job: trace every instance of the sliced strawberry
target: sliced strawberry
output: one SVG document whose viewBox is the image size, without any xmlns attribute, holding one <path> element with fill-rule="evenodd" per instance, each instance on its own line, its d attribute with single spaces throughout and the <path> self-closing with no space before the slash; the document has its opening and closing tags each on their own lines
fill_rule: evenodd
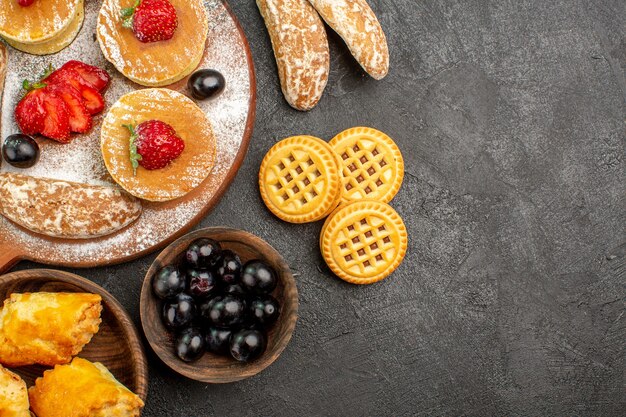
<svg viewBox="0 0 626 417">
<path fill-rule="evenodd" d="M 49 84 L 69 84 L 78 90 L 84 100 L 84 106 L 90 114 L 95 114 L 101 112 L 104 108 L 104 99 L 97 90 L 89 86 L 76 70 L 69 68 L 62 68 L 51 73 L 43 82 Z"/>
<path fill-rule="evenodd" d="M 83 98 L 79 91 L 69 84 L 51 84 L 45 88 L 58 94 L 68 107 L 70 129 L 72 132 L 81 133 L 87 132 L 92 126 L 92 119 L 90 114 L 85 107 Z"/>
<path fill-rule="evenodd" d="M 45 117 L 41 134 L 49 138 L 62 143 L 66 143 L 70 142 L 70 134 L 69 111 L 68 107 L 61 97 L 56 93 L 48 89 L 44 89 L 44 97 L 43 106 L 45 110 Z"/>
<path fill-rule="evenodd" d="M 80 90 L 83 98 L 85 99 L 85 106 L 89 113 L 93 115 L 99 113 L 104 109 L 105 105 L 104 99 L 100 93 L 96 90 L 89 87 L 83 86 Z"/>
<path fill-rule="evenodd" d="M 35 89 L 26 94 L 18 104 L 15 111 L 15 116 L 18 126 L 23 133 L 28 135 L 32 135 L 41 133 L 44 127 L 45 112 L 44 103 L 44 93 L 42 89 Z"/>
<path fill-rule="evenodd" d="M 59 70 L 68 69 L 72 69 L 77 72 L 88 85 L 100 92 L 108 86 L 110 79 L 109 74 L 104 70 L 100 68 L 86 64 L 80 61 L 72 60 L 64 64 Z"/>
</svg>

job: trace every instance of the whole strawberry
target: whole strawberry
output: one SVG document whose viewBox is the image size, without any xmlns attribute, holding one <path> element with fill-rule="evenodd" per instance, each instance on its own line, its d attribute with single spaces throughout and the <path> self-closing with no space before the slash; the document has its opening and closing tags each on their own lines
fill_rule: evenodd
<svg viewBox="0 0 626 417">
<path fill-rule="evenodd" d="M 133 6 L 122 10 L 123 27 L 132 29 L 137 39 L 143 43 L 167 40 L 172 38 L 177 27 L 177 16 L 176 11 L 172 4 L 167 0 L 137 0 Z"/>
<path fill-rule="evenodd" d="M 123 125 L 131 132 L 130 143 L 130 157 L 135 175 L 138 164 L 149 170 L 161 169 L 165 167 L 182 153 L 185 146 L 184 142 L 176 133 L 172 126 L 164 122 L 157 120 L 151 120 L 142 123 L 136 126 L 132 125 Z"/>
<path fill-rule="evenodd" d="M 35 0 L 17 0 L 18 4 L 23 7 L 27 7 L 31 5 L 34 1 Z"/>
</svg>

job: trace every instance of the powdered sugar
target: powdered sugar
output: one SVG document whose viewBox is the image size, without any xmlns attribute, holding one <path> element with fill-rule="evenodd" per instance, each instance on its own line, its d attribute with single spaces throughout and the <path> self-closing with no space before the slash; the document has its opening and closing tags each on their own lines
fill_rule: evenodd
<svg viewBox="0 0 626 417">
<path fill-rule="evenodd" d="M 246 135 L 246 123 L 251 107 L 251 83 L 247 60 L 245 42 L 230 14 L 220 0 L 206 0 L 205 4 L 209 18 L 209 33 L 206 53 L 199 68 L 212 68 L 221 72 L 226 79 L 226 89 L 216 100 L 196 102 L 211 120 L 217 143 L 216 162 L 212 173 L 200 187 L 189 195 L 171 203 L 144 203 L 144 212 L 140 219 L 129 227 L 114 235 L 84 242 L 56 241 L 52 245 L 48 238 L 26 232 L 0 216 L 0 240 L 23 248 L 26 256 L 45 263 L 69 265 L 79 263 L 106 263 L 112 259 L 122 260 L 154 247 L 200 217 L 230 172 Z M 113 78 L 105 97 L 107 109 L 124 94 L 140 87 L 126 79 L 105 61 L 95 38 L 95 27 L 100 2 L 87 2 L 84 27 L 74 43 L 58 54 L 47 57 L 31 56 L 12 49 L 9 52 L 9 62 L 2 107 L 0 136 L 4 137 L 19 131 L 14 121 L 14 109 L 22 93 L 20 89 L 21 81 L 39 74 L 51 63 L 56 67 L 73 58 L 106 68 Z M 103 114 L 95 118 L 93 131 L 86 135 L 77 135 L 71 144 L 61 145 L 45 139 L 38 139 L 42 149 L 40 162 L 34 167 L 20 172 L 29 175 L 95 184 L 112 183 L 100 155 L 100 130 Z M 171 87 L 187 95 L 186 86 L 181 82 Z M 1 171 L 16 170 L 3 163 Z"/>
</svg>

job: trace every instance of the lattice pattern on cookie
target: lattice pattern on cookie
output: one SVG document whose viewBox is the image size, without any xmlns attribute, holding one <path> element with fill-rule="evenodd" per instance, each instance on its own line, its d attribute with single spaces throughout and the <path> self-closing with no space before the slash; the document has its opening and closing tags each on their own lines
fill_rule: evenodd
<svg viewBox="0 0 626 417">
<path fill-rule="evenodd" d="M 342 201 L 346 202 L 358 200 L 375 200 L 383 202 L 389 202 L 399 190 L 404 176 L 404 164 L 401 152 L 391 138 L 376 129 L 365 127 L 354 127 L 340 133 L 330 141 L 330 145 L 339 157 L 342 169 L 343 184 L 342 193 Z"/>
<path fill-rule="evenodd" d="M 268 184 L 279 197 L 282 207 L 288 206 L 293 204 L 299 207 L 302 207 L 308 204 L 317 204 L 315 201 L 319 195 L 318 191 L 319 187 L 323 186 L 325 180 L 322 173 L 310 156 L 303 157 L 295 152 L 290 152 L 288 155 L 280 159 L 277 163 L 270 167 L 276 177 Z"/>
<path fill-rule="evenodd" d="M 338 235 L 338 239 L 335 243 L 339 248 L 340 258 L 336 261 L 341 264 L 342 269 L 347 271 L 357 267 L 362 274 L 368 267 L 383 268 L 390 264 L 394 259 L 396 250 L 390 236 L 393 232 L 387 224 L 381 219 L 374 215 L 365 215 L 355 222 L 346 226 Z"/>
<path fill-rule="evenodd" d="M 339 171 L 339 159 L 327 143 L 318 138 L 310 136 L 295 136 L 280 141 L 269 150 L 262 163 L 259 172 L 259 179 L 261 195 L 267 207 L 278 217 L 289 222 L 300 223 L 318 220 L 328 215 L 337 205 L 341 197 L 341 177 Z"/>
<path fill-rule="evenodd" d="M 324 259 L 332 271 L 341 279 L 356 284 L 369 284 L 380 281 L 390 275 L 404 259 L 408 243 L 406 227 L 398 213 L 388 204 L 373 200 L 360 200 L 345 204 L 332 213 L 323 226 L 320 241 L 320 246 Z"/>
<path fill-rule="evenodd" d="M 340 156 L 343 161 L 344 169 L 344 176 L 346 180 L 344 184 L 345 191 L 351 194 L 362 192 L 362 198 L 370 198 L 369 195 L 378 191 L 378 189 L 389 182 L 393 176 L 393 168 L 388 156 L 384 155 L 386 153 L 378 148 L 381 146 L 370 141 L 360 140 L 356 140 L 354 144 L 343 151 Z M 350 174 L 346 176 L 346 167 Z"/>
</svg>

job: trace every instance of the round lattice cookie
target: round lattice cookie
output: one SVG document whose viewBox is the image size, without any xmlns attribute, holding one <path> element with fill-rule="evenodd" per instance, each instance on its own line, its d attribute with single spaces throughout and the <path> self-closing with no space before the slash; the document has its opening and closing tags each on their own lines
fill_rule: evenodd
<svg viewBox="0 0 626 417">
<path fill-rule="evenodd" d="M 327 143 L 320 139 L 312 136 L 295 136 L 283 140 L 274 145 L 268 152 L 264 158 L 259 171 L 259 185 L 262 198 L 266 205 L 273 214 L 286 221 L 293 223 L 302 223 L 314 221 L 324 218 L 338 205 L 341 195 L 341 182 L 339 170 L 339 162 L 335 154 Z"/>
<path fill-rule="evenodd" d="M 384 133 L 372 128 L 364 127 L 355 127 L 341 132 L 331 140 L 329 144 L 340 157 L 342 169 L 342 202 L 346 202 L 365 199 L 387 202 L 391 201 L 398 191 L 402 183 L 404 175 L 404 164 L 402 154 L 393 140 Z"/>
<path fill-rule="evenodd" d="M 406 228 L 399 214 L 387 204 L 376 201 L 366 200 L 361 200 L 343 205 L 329 216 L 323 227 L 320 243 L 322 255 L 330 268 L 340 279 L 356 284 L 369 284 L 380 281 L 390 275 L 401 263 L 406 253 L 408 240 Z"/>
</svg>

